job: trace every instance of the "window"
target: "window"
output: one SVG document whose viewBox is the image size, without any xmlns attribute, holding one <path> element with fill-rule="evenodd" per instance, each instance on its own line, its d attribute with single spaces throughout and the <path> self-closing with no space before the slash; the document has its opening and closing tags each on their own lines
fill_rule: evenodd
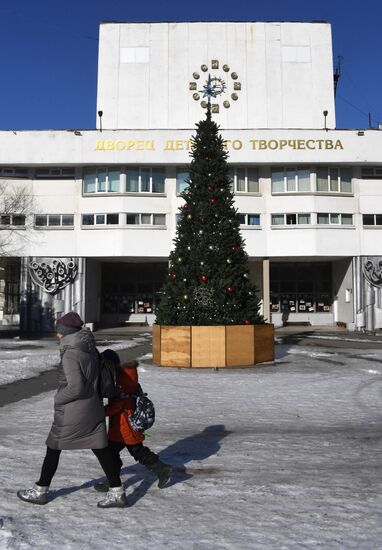
<svg viewBox="0 0 382 550">
<path fill-rule="evenodd" d="M 366 166 L 368 167 L 362 167 L 361 172 L 361 177 L 364 179 L 382 179 L 382 167 L 380 166 L 376 166 L 372 167 Z"/>
<path fill-rule="evenodd" d="M 119 213 L 112 213 L 110 214 L 82 214 L 82 226 L 92 226 L 97 225 L 95 226 L 106 225 L 119 225 Z"/>
<path fill-rule="evenodd" d="M 331 167 L 325 166 L 317 169 L 317 177 L 316 188 L 317 192 L 352 193 L 352 178 L 351 169 L 346 167 Z"/>
<path fill-rule="evenodd" d="M 166 222 L 166 214 L 150 214 L 126 213 L 126 225 L 146 225 L 165 226 Z"/>
<path fill-rule="evenodd" d="M 286 321 L 290 313 L 299 313 L 330 312 L 333 298 L 332 287 L 331 264 L 318 262 L 316 263 L 294 263 L 290 262 L 280 263 L 270 263 L 270 299 L 272 312 L 278 312 L 285 315 Z"/>
<path fill-rule="evenodd" d="M 189 187 L 189 183 L 186 181 L 189 177 L 189 172 L 184 169 L 177 169 L 176 176 L 176 191 L 177 195 L 178 195 L 183 192 Z"/>
<path fill-rule="evenodd" d="M 153 313 L 161 295 L 159 293 L 163 283 L 166 279 L 168 267 L 167 262 L 153 263 L 121 263 L 119 264 L 102 262 L 102 276 L 101 313 L 104 314 L 116 313 L 123 314 L 126 321 L 131 314 L 138 313 Z"/>
<path fill-rule="evenodd" d="M 53 179 L 71 179 L 75 177 L 75 168 L 37 168 L 35 174 L 36 179 L 42 179 L 46 178 Z"/>
<path fill-rule="evenodd" d="M 271 214 L 271 226 L 288 225 L 307 225 L 311 223 L 311 217 L 310 213 L 289 213 L 285 214 Z"/>
<path fill-rule="evenodd" d="M 56 214 L 42 215 L 38 214 L 40 215 L 35 215 L 35 227 L 74 227 L 74 215 L 70 214 Z"/>
<path fill-rule="evenodd" d="M 259 185 L 258 172 L 257 168 L 253 167 L 243 167 L 237 166 L 235 167 L 231 167 L 230 172 L 230 176 L 233 182 L 233 193 L 259 193 Z"/>
<path fill-rule="evenodd" d="M 83 176 L 83 194 L 94 193 L 104 193 L 111 192 L 109 193 L 119 192 L 120 188 L 120 170 L 113 168 L 97 168 L 93 169 L 85 169 Z"/>
<path fill-rule="evenodd" d="M 24 227 L 25 225 L 25 215 L 17 214 L 3 214 L 5 215 L 0 215 L 0 225 L 4 227 L 2 228 L 13 227 Z"/>
<path fill-rule="evenodd" d="M 353 214 L 325 213 L 317 213 L 317 224 L 322 225 L 353 225 Z"/>
<path fill-rule="evenodd" d="M 126 167 L 126 192 L 133 193 L 164 193 L 165 189 L 165 172 L 163 168 L 157 167 Z"/>
<path fill-rule="evenodd" d="M 24 178 L 28 178 L 28 169 L 21 168 L 15 167 L 0 167 L 0 177 L 5 177 Z"/>
<path fill-rule="evenodd" d="M 121 47 L 120 50 L 120 63 L 149 63 L 149 47 Z"/>
<path fill-rule="evenodd" d="M 302 167 L 287 167 L 279 169 L 279 168 L 272 169 L 272 193 L 283 193 L 304 192 L 308 192 L 311 190 L 310 181 L 310 169 Z"/>
<path fill-rule="evenodd" d="M 240 225 L 249 226 L 260 226 L 260 214 L 239 214 L 240 224 Z"/>
<path fill-rule="evenodd" d="M 363 217 L 363 225 L 382 225 L 382 214 L 364 214 Z"/>
</svg>

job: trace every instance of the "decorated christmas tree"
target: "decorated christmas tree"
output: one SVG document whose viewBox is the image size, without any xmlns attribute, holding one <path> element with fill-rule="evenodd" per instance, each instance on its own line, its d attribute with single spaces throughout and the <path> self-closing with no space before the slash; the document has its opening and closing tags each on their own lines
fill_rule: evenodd
<svg viewBox="0 0 382 550">
<path fill-rule="evenodd" d="M 256 295 L 256 289 L 249 279 L 249 269 L 248 258 L 240 232 L 239 216 L 235 208 L 227 159 L 228 155 L 224 148 L 224 142 L 217 125 L 211 118 L 211 112 L 208 106 L 205 120 L 198 122 L 196 134 L 192 139 L 191 161 L 187 188 L 181 195 L 185 202 L 181 208 L 174 248 L 170 254 L 168 278 L 161 289 L 161 300 L 156 312 L 156 323 L 162 325 L 225 325 L 258 324 L 263 322 L 263 318 L 259 315 L 259 301 Z"/>
</svg>

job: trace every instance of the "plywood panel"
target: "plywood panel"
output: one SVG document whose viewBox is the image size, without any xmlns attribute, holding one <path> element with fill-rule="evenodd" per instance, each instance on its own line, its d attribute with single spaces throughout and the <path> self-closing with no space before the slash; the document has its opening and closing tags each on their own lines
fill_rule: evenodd
<svg viewBox="0 0 382 550">
<path fill-rule="evenodd" d="M 274 361 L 275 356 L 274 353 L 274 324 L 265 324 L 263 325 L 254 325 L 254 337 L 255 359 L 255 363 L 259 363 L 263 362 Z"/>
<path fill-rule="evenodd" d="M 246 366 L 254 364 L 254 326 L 252 325 L 247 326 L 245 325 L 226 326 L 226 367 L 237 366 Z"/>
<path fill-rule="evenodd" d="M 160 343 L 161 327 L 160 325 L 156 325 L 154 324 L 152 328 L 152 348 L 153 360 L 153 364 L 159 365 L 160 363 L 160 354 L 161 348 Z"/>
<path fill-rule="evenodd" d="M 190 351 L 191 327 L 187 326 L 161 326 L 161 352 L 160 365 L 164 366 L 187 367 L 191 367 Z"/>
<path fill-rule="evenodd" d="M 193 326 L 192 329 L 191 347 L 192 353 L 192 358 L 191 367 L 226 367 L 225 334 L 225 326 Z"/>
</svg>

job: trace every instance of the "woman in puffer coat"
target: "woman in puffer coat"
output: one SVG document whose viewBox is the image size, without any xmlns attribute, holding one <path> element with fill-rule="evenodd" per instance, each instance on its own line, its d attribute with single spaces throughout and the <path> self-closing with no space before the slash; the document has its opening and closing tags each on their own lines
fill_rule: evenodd
<svg viewBox="0 0 382 550">
<path fill-rule="evenodd" d="M 160 461 L 158 455 L 151 451 L 149 447 L 142 445 L 145 438 L 143 433 L 134 430 L 131 426 L 128 417 L 134 412 L 136 400 L 135 396 L 142 392 L 138 380 L 138 372 L 137 370 L 138 362 L 134 360 L 121 364 L 118 354 L 112 350 L 107 349 L 103 353 L 103 359 L 114 364 L 118 372 L 117 376 L 118 388 L 122 395 L 132 395 L 132 397 L 124 397 L 112 399 L 105 408 L 105 413 L 109 418 L 109 428 L 108 433 L 109 447 L 119 472 L 123 464 L 119 454 L 125 447 L 135 460 L 153 472 L 158 476 L 158 487 L 163 488 L 169 480 L 172 470 L 170 466 Z M 95 489 L 102 492 L 108 490 L 108 483 L 99 483 L 95 485 Z"/>
<path fill-rule="evenodd" d="M 103 404 L 98 392 L 99 358 L 93 335 L 89 329 L 83 327 L 83 322 L 77 313 L 70 312 L 58 320 L 56 326 L 57 335 L 60 341 L 61 360 L 58 369 L 58 388 L 54 400 L 54 420 L 46 442 L 47 450 L 42 467 L 40 478 L 31 489 L 18 491 L 17 495 L 21 500 L 35 504 L 46 504 L 48 500 L 48 489 L 58 466 L 61 450 L 91 449 L 97 458 L 108 479 L 110 488 L 105 499 L 99 502 L 98 506 L 104 508 L 126 506 L 126 499 L 119 473 L 107 444 L 106 425 Z"/>
</svg>

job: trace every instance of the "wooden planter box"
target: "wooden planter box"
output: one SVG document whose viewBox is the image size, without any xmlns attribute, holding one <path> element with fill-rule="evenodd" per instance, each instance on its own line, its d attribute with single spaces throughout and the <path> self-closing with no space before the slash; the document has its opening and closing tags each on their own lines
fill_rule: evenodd
<svg viewBox="0 0 382 550">
<path fill-rule="evenodd" d="M 221 368 L 232 367 L 252 366 L 255 364 L 274 360 L 274 324 L 268 324 L 256 325 L 203 326 L 167 326 L 153 325 L 153 363 L 160 366 L 194 368 L 217 367 Z"/>
</svg>

